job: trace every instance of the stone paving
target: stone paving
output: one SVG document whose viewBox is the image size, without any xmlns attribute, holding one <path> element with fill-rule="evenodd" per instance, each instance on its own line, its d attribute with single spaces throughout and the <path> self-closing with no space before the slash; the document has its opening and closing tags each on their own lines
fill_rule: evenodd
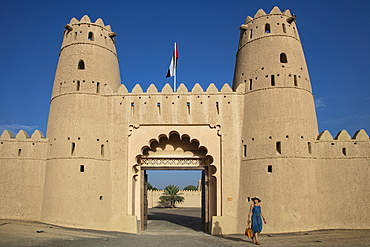
<svg viewBox="0 0 370 247">
<path fill-rule="evenodd" d="M 200 231 L 200 211 L 197 209 L 150 209 L 149 214 L 148 229 L 144 232 L 137 234 L 132 234 L 117 232 L 109 232 L 68 228 L 46 224 L 34 222 L 7 220 L 0 220 L 0 246 L 72 246 L 133 246 L 137 247 L 146 246 L 162 247 L 171 246 L 187 246 L 191 247 L 206 246 L 253 246 L 250 240 L 244 235 L 238 234 L 219 236 L 212 236 Z M 370 246 L 370 230 L 318 230 L 318 231 L 276 234 L 270 236 L 263 233 L 260 237 L 261 246 L 318 246 L 322 247 L 333 246 Z"/>
</svg>

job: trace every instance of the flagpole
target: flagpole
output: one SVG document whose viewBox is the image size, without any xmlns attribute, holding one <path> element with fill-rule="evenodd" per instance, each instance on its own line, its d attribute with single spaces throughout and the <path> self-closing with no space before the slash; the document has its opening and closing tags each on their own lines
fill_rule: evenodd
<svg viewBox="0 0 370 247">
<path fill-rule="evenodd" d="M 176 88 L 176 81 L 177 67 L 177 63 L 176 59 L 177 49 L 176 42 L 174 42 L 174 54 L 175 52 L 174 57 L 175 55 L 174 64 L 175 64 L 174 69 L 174 77 L 173 81 L 174 85 L 173 91 L 175 92 L 177 91 Z"/>
</svg>

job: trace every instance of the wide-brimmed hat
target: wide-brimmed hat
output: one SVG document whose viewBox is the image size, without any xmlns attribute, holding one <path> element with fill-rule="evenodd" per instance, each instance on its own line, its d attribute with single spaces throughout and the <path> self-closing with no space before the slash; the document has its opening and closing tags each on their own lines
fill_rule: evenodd
<svg viewBox="0 0 370 247">
<path fill-rule="evenodd" d="M 257 196 L 256 196 L 251 199 L 252 201 L 257 200 L 260 202 L 261 202 L 261 199 Z"/>
</svg>

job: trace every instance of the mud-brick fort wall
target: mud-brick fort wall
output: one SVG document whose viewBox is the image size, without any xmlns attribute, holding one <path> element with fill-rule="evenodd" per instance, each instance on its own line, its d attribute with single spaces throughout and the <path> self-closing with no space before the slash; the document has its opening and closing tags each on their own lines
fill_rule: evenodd
<svg viewBox="0 0 370 247">
<path fill-rule="evenodd" d="M 318 213 L 315 220 L 320 223 L 322 229 L 335 228 L 347 228 L 362 229 L 369 228 L 370 216 L 370 142 L 369 135 L 363 130 L 359 130 L 351 137 L 346 130 L 342 130 L 333 138 L 329 131 L 325 131 L 321 133 L 310 151 L 317 160 L 316 170 L 317 196 Z"/>
<path fill-rule="evenodd" d="M 0 172 L 1 176 L 0 187 L 0 206 L 1 218 L 36 220 L 40 220 L 41 204 L 43 197 L 43 190 L 46 160 L 49 146 L 49 142 L 40 131 L 36 130 L 30 138 L 26 131 L 20 130 L 14 139 L 12 132 L 4 131 L 0 137 Z"/>
</svg>

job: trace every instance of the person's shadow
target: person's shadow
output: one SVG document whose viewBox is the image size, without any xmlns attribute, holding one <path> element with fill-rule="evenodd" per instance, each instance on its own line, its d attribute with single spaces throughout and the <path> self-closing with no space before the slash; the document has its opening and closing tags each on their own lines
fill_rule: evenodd
<svg viewBox="0 0 370 247">
<path fill-rule="evenodd" d="M 213 235 L 222 235 L 222 229 L 219 225 L 219 223 L 217 220 L 214 224 L 215 226 L 213 228 L 213 232 L 212 230 Z"/>
</svg>

